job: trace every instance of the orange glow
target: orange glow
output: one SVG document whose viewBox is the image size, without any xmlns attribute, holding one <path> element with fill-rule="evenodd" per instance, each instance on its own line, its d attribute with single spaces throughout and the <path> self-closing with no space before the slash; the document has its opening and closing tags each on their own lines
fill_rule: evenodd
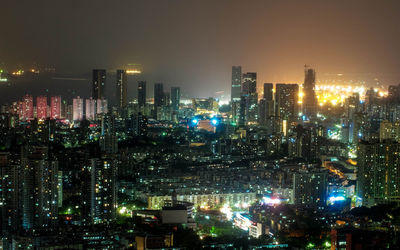
<svg viewBox="0 0 400 250">
<path fill-rule="evenodd" d="M 133 70 L 126 70 L 126 73 L 129 74 L 141 74 L 142 73 L 141 70 L 131 69 Z"/>
</svg>

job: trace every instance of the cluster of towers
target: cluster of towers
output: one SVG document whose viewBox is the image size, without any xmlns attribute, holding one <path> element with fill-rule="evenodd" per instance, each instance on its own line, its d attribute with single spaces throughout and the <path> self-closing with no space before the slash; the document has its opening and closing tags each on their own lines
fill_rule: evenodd
<svg viewBox="0 0 400 250">
<path fill-rule="evenodd" d="M 91 120 L 95 120 L 98 115 L 107 114 L 110 108 L 109 98 L 115 94 L 116 100 L 116 107 L 120 110 L 126 109 L 128 102 L 128 71 L 122 69 L 116 70 L 116 91 L 111 94 L 106 94 L 106 88 L 107 72 L 103 69 L 94 69 L 92 73 L 91 94 L 89 98 L 85 99 L 78 96 L 72 99 L 72 103 L 68 103 L 65 99 L 62 100 L 61 96 L 53 96 L 49 97 L 44 95 L 34 97 L 30 94 L 26 94 L 21 101 L 14 103 L 11 107 L 11 113 L 16 114 L 22 120 L 28 121 L 33 119 L 44 120 L 49 118 L 54 120 L 63 119 L 71 121 L 80 121 L 84 119 Z M 154 83 L 154 105 L 148 105 L 147 98 L 147 85 L 146 81 L 138 81 L 138 85 L 137 89 L 138 93 L 138 106 L 143 114 L 150 115 L 156 119 L 166 113 L 172 114 L 177 114 L 180 106 L 180 100 L 181 94 L 180 87 L 171 87 L 171 92 L 165 92 L 163 83 Z M 146 112 L 149 108 L 151 112 Z"/>
<path fill-rule="evenodd" d="M 270 122 L 278 120 L 282 127 L 282 121 L 296 120 L 301 115 L 309 119 L 315 117 L 317 108 L 317 99 L 315 93 L 315 71 L 307 66 L 305 68 L 305 78 L 303 88 L 303 92 L 301 92 L 298 84 L 293 84 L 277 83 L 274 90 L 274 83 L 264 83 L 263 90 L 263 95 L 260 99 L 257 92 L 257 73 L 254 72 L 242 73 L 242 66 L 232 66 L 232 73 L 231 95 L 232 115 L 232 120 L 240 125 L 246 125 L 256 123 L 262 125 L 266 125 Z M 303 96 L 308 98 L 301 98 Z"/>
</svg>

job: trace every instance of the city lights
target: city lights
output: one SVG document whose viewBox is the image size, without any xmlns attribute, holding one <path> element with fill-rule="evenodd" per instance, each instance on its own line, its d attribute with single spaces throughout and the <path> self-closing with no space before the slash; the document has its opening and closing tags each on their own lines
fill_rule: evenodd
<svg viewBox="0 0 400 250">
<path fill-rule="evenodd" d="M 261 203 L 267 205 L 276 205 L 281 204 L 282 201 L 280 201 L 282 200 L 277 198 L 263 197 Z"/>
<path fill-rule="evenodd" d="M 82 1 L 78 5 L 55 1 L 50 4 L 33 1 L 9 1 L 1 6 L 2 34 L 0 45 L 0 249 L 354 249 L 400 249 L 400 63 L 399 0 L 353 2 L 302 0 L 295 4 L 271 0 L 253 1 L 122 1 L 111 5 L 104 0 Z"/>
</svg>

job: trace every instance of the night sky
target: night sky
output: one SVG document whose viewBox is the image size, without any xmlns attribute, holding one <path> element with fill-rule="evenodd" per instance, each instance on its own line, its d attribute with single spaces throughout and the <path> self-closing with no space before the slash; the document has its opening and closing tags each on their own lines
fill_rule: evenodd
<svg viewBox="0 0 400 250">
<path fill-rule="evenodd" d="M 150 83 L 163 82 L 168 86 L 178 85 L 190 96 L 213 96 L 218 91 L 225 91 L 229 96 L 232 65 L 243 65 L 243 71 L 258 71 L 258 84 L 265 82 L 301 82 L 303 78 L 303 65 L 308 64 L 316 68 L 318 79 L 325 79 L 340 72 L 350 79 L 360 77 L 366 80 L 377 78 L 384 85 L 400 83 L 400 1 L 320 1 L 267 1 L 226 1 L 222 0 L 206 1 L 106 1 L 102 0 L 92 1 L 10 1 L 2 0 L 0 14 L 1 31 L 0 42 L 0 65 L 11 70 L 21 66 L 29 67 L 35 63 L 42 65 L 55 65 L 57 72 L 79 75 L 86 74 L 94 68 L 116 69 L 125 68 L 128 63 L 141 63 L 145 71 L 142 77 Z"/>
</svg>

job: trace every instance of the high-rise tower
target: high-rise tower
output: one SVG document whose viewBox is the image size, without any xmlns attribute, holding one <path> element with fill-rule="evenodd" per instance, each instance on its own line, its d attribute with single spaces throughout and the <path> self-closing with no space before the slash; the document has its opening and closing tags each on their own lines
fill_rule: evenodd
<svg viewBox="0 0 400 250">
<path fill-rule="evenodd" d="M 276 104 L 276 116 L 280 117 L 281 119 L 285 120 L 296 117 L 298 112 L 298 100 L 299 86 L 296 84 L 287 84 L 277 83 L 276 86 L 275 100 Z"/>
<path fill-rule="evenodd" d="M 242 101 L 241 102 L 241 108 L 240 112 L 241 114 L 240 116 L 245 118 L 245 123 L 248 122 L 256 122 L 258 118 L 258 105 L 257 82 L 257 73 L 253 72 L 249 72 L 244 74 L 243 73 L 242 81 L 243 81 L 242 85 L 241 96 Z M 240 122 L 243 123 L 243 121 Z M 243 109 L 244 106 L 244 111 Z"/>
<path fill-rule="evenodd" d="M 241 66 L 232 66 L 232 71 L 231 90 L 231 102 L 238 101 L 240 101 L 241 90 L 242 76 L 242 71 Z"/>
<path fill-rule="evenodd" d="M 37 108 L 37 118 L 43 120 L 47 118 L 47 96 L 39 96 L 35 99 L 37 100 L 36 104 Z"/>
<path fill-rule="evenodd" d="M 119 107 L 125 107 L 127 104 L 127 75 L 125 70 L 120 70 L 117 70 L 117 74 L 116 78 L 117 82 L 117 102 Z"/>
<path fill-rule="evenodd" d="M 53 119 L 60 119 L 61 117 L 61 96 L 52 96 L 50 100 L 50 118 Z"/>
<path fill-rule="evenodd" d="M 83 99 L 78 96 L 78 97 L 73 99 L 73 116 L 72 116 L 74 121 L 81 121 L 83 118 Z"/>
<path fill-rule="evenodd" d="M 235 123 L 239 123 L 240 111 L 241 90 L 242 78 L 242 71 L 241 66 L 232 66 L 231 90 L 231 103 L 232 117 L 232 121 Z"/>
<path fill-rule="evenodd" d="M 92 98 L 95 99 L 95 100 L 104 98 L 105 88 L 106 74 L 106 70 L 102 69 L 95 69 L 93 70 L 92 85 Z"/>
<path fill-rule="evenodd" d="M 304 95 L 303 106 L 303 114 L 307 116 L 306 117 L 310 118 L 311 117 L 315 117 L 317 110 L 317 100 L 315 92 L 315 81 L 316 77 L 315 70 L 305 65 L 305 78 L 303 87 L 304 91 L 303 90 Z"/>
</svg>

